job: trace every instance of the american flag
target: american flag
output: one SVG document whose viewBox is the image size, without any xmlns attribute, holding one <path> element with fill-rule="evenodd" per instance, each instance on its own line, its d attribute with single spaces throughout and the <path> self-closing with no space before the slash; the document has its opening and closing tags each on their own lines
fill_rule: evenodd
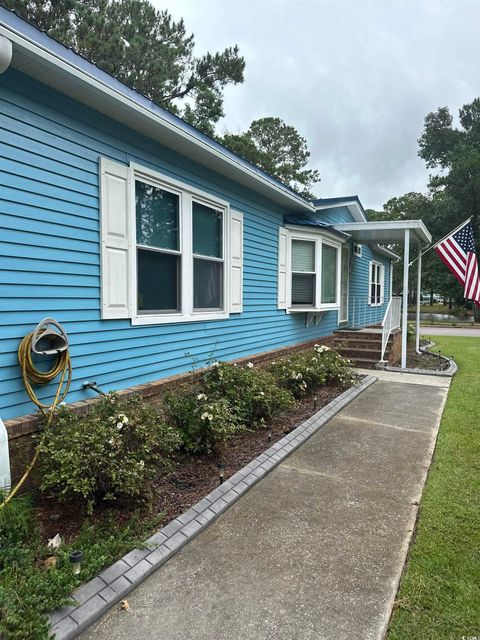
<svg viewBox="0 0 480 640">
<path fill-rule="evenodd" d="M 480 283 L 478 265 L 477 259 L 475 253 L 473 230 L 471 219 L 468 219 L 463 225 L 437 244 L 434 248 L 442 261 L 450 270 L 464 289 L 464 295 L 465 299 L 473 300 L 480 305 Z"/>
</svg>

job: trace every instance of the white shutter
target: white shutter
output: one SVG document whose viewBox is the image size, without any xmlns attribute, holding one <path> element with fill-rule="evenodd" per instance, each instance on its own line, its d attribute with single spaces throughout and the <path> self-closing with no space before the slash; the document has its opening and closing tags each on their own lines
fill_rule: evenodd
<svg viewBox="0 0 480 640">
<path fill-rule="evenodd" d="M 231 210 L 230 223 L 230 313 L 241 313 L 243 309 L 243 213 Z"/>
<path fill-rule="evenodd" d="M 130 226 L 128 217 L 129 177 L 129 167 L 101 157 L 100 166 L 101 267 L 101 318 L 107 319 L 130 318 L 129 281 L 130 274 L 129 263 L 129 244 L 131 240 Z"/>
<path fill-rule="evenodd" d="M 286 229 L 279 227 L 278 252 L 278 288 L 277 307 L 280 309 L 287 309 L 287 281 L 288 259 L 288 233 Z"/>
</svg>

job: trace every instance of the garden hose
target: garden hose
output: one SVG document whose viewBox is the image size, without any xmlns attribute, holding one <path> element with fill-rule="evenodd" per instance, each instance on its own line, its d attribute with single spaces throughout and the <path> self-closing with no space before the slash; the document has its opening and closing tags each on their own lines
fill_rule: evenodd
<svg viewBox="0 0 480 640">
<path fill-rule="evenodd" d="M 68 346 L 62 351 L 57 352 L 55 361 L 51 369 L 47 371 L 40 371 L 35 365 L 32 358 L 32 342 L 33 336 L 43 332 L 37 330 L 26 335 L 20 343 L 18 351 L 18 358 L 26 391 L 30 399 L 39 409 L 47 419 L 45 429 L 50 426 L 57 407 L 66 397 L 72 380 L 72 366 Z M 37 396 L 32 385 L 47 385 L 60 375 L 60 377 L 52 405 L 42 403 Z M 0 510 L 9 502 L 22 486 L 30 474 L 38 458 L 40 448 L 37 446 L 34 456 L 22 477 L 0 505 Z"/>
</svg>

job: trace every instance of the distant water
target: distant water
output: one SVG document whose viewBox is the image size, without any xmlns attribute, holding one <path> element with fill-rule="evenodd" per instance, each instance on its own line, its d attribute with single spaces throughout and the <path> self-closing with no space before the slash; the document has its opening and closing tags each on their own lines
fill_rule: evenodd
<svg viewBox="0 0 480 640">
<path fill-rule="evenodd" d="M 464 317 L 453 315 L 438 313 L 432 313 L 420 312 L 420 319 L 424 321 L 438 321 L 472 323 L 474 318 L 470 316 Z M 413 313 L 408 313 L 407 317 L 409 321 L 410 320 L 415 320 L 417 314 Z"/>
</svg>

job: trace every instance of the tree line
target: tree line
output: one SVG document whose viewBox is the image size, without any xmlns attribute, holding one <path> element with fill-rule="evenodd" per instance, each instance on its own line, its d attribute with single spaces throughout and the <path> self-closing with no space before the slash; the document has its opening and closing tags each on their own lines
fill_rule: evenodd
<svg viewBox="0 0 480 640">
<path fill-rule="evenodd" d="M 426 116 L 422 133 L 418 141 L 419 149 L 418 154 L 432 171 L 430 175 L 427 193 L 410 192 L 400 197 L 390 199 L 383 207 L 382 211 L 367 210 L 369 218 L 393 220 L 422 219 L 432 234 L 435 243 L 472 215 L 477 256 L 480 248 L 480 99 L 478 98 L 459 109 L 458 120 L 459 126 L 455 126 L 453 117 L 448 107 L 441 107 Z M 434 251 L 430 251 L 423 257 L 422 272 L 422 289 L 442 296 L 449 301 L 450 307 L 464 305 L 463 291 L 455 278 L 442 264 Z M 394 273 L 394 290 L 401 291 L 403 261 L 396 266 Z M 415 294 L 416 271 L 417 263 L 413 263 L 410 281 L 412 285 L 411 296 Z"/>
</svg>

